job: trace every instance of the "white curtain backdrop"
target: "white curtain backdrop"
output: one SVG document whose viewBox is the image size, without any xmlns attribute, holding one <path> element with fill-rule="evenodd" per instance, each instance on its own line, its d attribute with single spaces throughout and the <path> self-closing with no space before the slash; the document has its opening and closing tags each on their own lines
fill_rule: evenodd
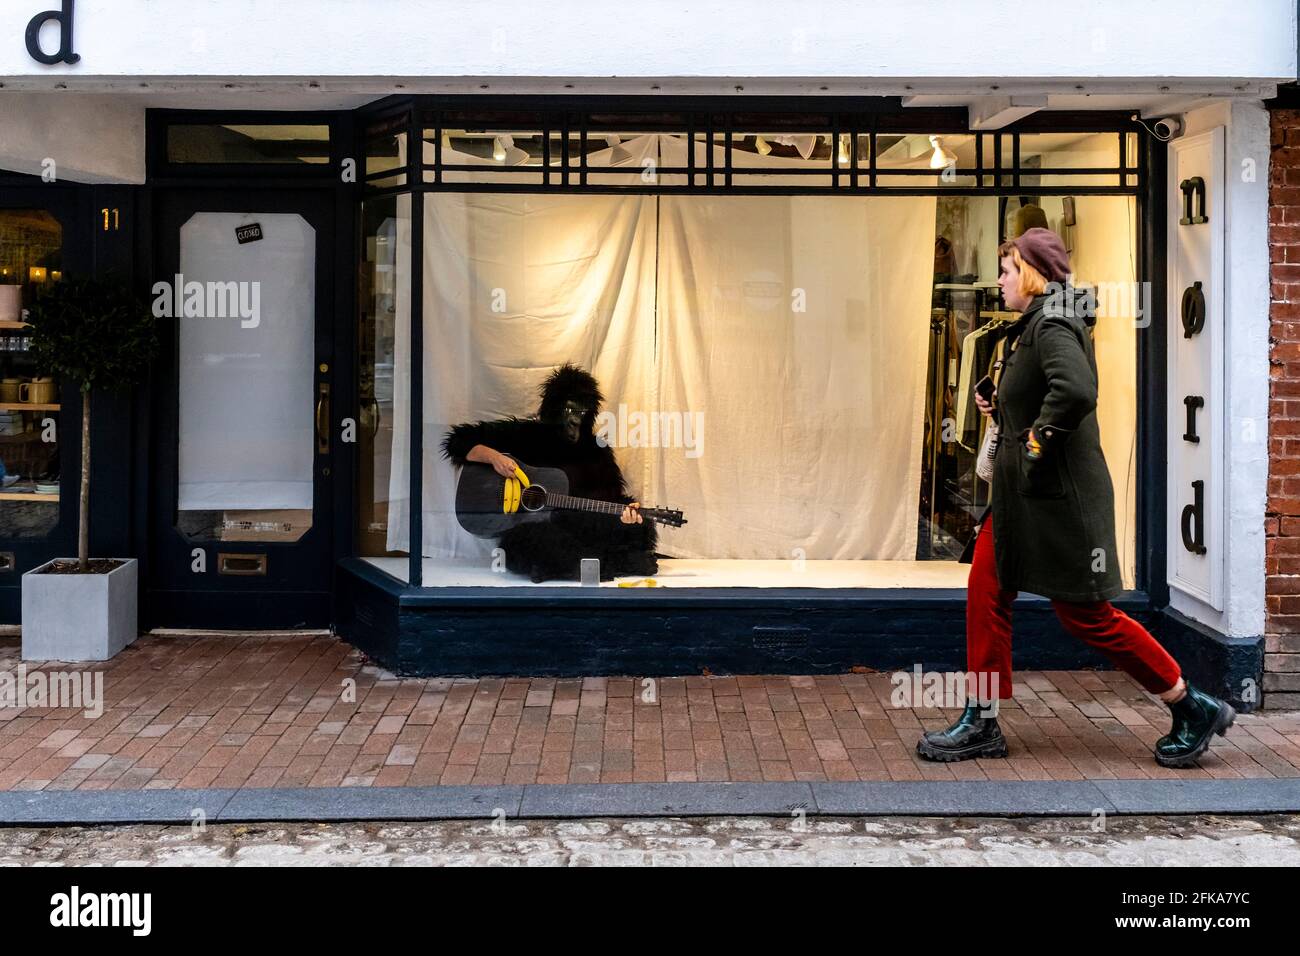
<svg viewBox="0 0 1300 956">
<path fill-rule="evenodd" d="M 539 402 L 538 387 L 553 368 L 569 360 L 590 369 L 608 396 L 645 395 L 653 356 L 654 198 L 645 196 L 581 196 L 444 193 L 425 196 L 424 293 L 424 556 L 471 557 L 488 555 L 493 543 L 467 535 L 454 519 L 455 468 L 441 457 L 441 440 L 451 425 L 465 421 L 535 413 Z M 408 549 L 408 417 L 401 401 L 396 401 L 388 545 L 391 551 Z M 398 395 L 409 394 L 408 298 L 399 295 L 394 384 Z M 651 135 L 626 143 L 618 155 L 613 147 L 588 156 L 591 166 L 627 165 L 637 167 L 656 141 Z M 410 249 L 399 237 L 399 277 L 407 274 Z M 479 162 L 469 154 L 444 152 L 448 162 Z"/>
<path fill-rule="evenodd" d="M 933 197 L 665 197 L 661 205 L 658 316 L 657 406 L 665 411 L 702 412 L 704 441 L 695 458 L 684 448 L 657 448 L 650 497 L 687 511 L 687 527 L 662 535 L 666 554 L 700 558 L 915 559 L 936 204 Z"/>
<path fill-rule="evenodd" d="M 684 440 L 616 447 L 619 460 L 641 502 L 682 508 L 688 526 L 660 532 L 660 551 L 674 557 L 777 559 L 913 559 L 915 555 L 935 216 L 934 197 L 687 197 L 442 194 L 425 199 L 424 555 L 434 557 L 484 557 L 493 545 L 461 533 L 453 514 L 455 472 L 438 453 L 446 428 L 461 421 L 535 412 L 539 382 L 562 361 L 582 363 L 597 376 L 625 437 L 634 413 L 691 423 L 692 448 Z M 399 294 L 389 549 L 407 549 L 407 420 L 402 401 L 407 381 L 409 302 Z M 590 165 L 643 169 L 647 157 L 665 166 L 685 165 L 685 144 L 677 137 L 648 135 L 589 156 Z M 755 156 L 745 162 L 775 169 L 816 163 Z M 406 274 L 399 230 L 399 276 Z"/>
</svg>

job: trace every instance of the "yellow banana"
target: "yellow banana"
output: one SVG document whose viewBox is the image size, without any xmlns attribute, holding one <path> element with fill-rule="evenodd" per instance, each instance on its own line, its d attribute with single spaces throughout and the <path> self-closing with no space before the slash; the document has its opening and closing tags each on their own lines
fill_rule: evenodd
<svg viewBox="0 0 1300 956">
<path fill-rule="evenodd" d="M 510 514 L 514 513 L 518 510 L 521 494 L 519 483 L 515 478 L 507 478 L 504 483 L 503 500 L 503 513 Z"/>
</svg>

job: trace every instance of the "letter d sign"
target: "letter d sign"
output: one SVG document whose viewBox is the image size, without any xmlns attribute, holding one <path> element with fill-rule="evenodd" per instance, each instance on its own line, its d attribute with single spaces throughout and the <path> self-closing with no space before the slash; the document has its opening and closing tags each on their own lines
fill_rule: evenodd
<svg viewBox="0 0 1300 956">
<path fill-rule="evenodd" d="M 40 63 L 51 65 L 61 62 L 74 64 L 80 60 L 80 56 L 73 51 L 73 20 L 74 0 L 62 0 L 62 11 L 46 11 L 35 15 L 26 27 L 26 46 L 31 57 Z M 58 21 L 60 31 L 60 45 L 56 54 L 48 54 L 43 51 L 40 44 L 40 32 L 45 23 L 50 20 Z"/>
</svg>

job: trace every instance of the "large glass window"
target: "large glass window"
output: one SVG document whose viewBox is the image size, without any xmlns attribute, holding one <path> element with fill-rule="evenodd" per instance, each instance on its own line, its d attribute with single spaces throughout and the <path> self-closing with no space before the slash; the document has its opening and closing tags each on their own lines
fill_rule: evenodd
<svg viewBox="0 0 1300 956">
<path fill-rule="evenodd" d="M 30 354 L 25 309 L 44 286 L 62 278 L 62 234 L 60 223 L 46 211 L 36 209 L 0 209 L 0 539 L 44 537 L 58 524 L 60 491 L 59 416 L 61 405 L 58 384 L 35 367 Z"/>
<path fill-rule="evenodd" d="M 406 578 L 409 529 L 409 361 L 399 369 L 395 361 L 399 347 L 409 360 L 410 197 L 405 195 L 370 199 L 362 207 L 363 260 L 359 272 L 360 320 L 358 330 L 359 380 L 359 506 L 358 539 L 360 554 L 373 558 L 394 576 Z"/>
<path fill-rule="evenodd" d="M 659 581 L 680 586 L 869 586 L 917 580 L 961 586 L 963 566 L 906 571 L 915 562 L 955 562 L 989 493 L 973 467 L 984 424 L 971 399 L 972 384 L 988 370 L 996 335 L 1012 318 L 998 303 L 996 246 L 1019 205 L 999 197 L 779 197 L 517 196 L 443 193 L 426 196 L 423 312 L 425 413 L 423 524 L 426 585 L 520 584 L 499 546 L 510 538 L 467 534 L 457 496 L 469 473 L 492 484 L 501 479 L 482 463 L 462 471 L 442 456 L 442 439 L 457 424 L 488 421 L 471 444 L 532 467 L 571 461 L 570 483 L 602 460 L 595 446 L 566 448 L 559 430 L 522 433 L 504 419 L 544 416 L 537 390 L 557 366 L 572 362 L 593 374 L 607 400 L 594 426 L 639 502 L 683 511 L 687 525 L 658 529 Z M 407 450 L 400 404 L 390 412 L 389 368 L 403 369 L 411 359 L 382 309 L 393 222 L 367 215 L 374 279 L 363 318 L 363 535 L 369 555 L 404 553 L 410 548 L 405 522 L 384 521 L 386 486 L 404 471 Z M 1036 214 L 1069 237 L 1080 279 L 1132 288 L 1132 200 L 1127 197 L 1042 198 Z M 1097 331 L 1105 438 L 1131 570 L 1135 325 L 1121 312 L 1105 315 Z M 585 508 L 599 485 L 565 489 L 564 507 Z M 623 530 L 612 513 L 603 517 L 613 541 Z M 596 537 L 590 557 L 608 554 Z"/>
<path fill-rule="evenodd" d="M 1118 133 L 924 133 L 749 125 L 731 130 L 624 125 L 608 130 L 460 123 L 424 124 L 422 219 L 412 225 L 408 196 L 373 196 L 364 203 L 365 258 L 362 267 L 360 553 L 400 579 L 411 565 L 409 378 L 422 382 L 419 541 L 424 586 L 580 586 L 584 573 L 610 587 L 964 587 L 967 568 L 956 562 L 990 493 L 973 466 L 986 423 L 973 404 L 973 384 L 990 369 L 1001 333 L 1014 318 L 999 299 L 997 246 L 1033 224 L 1057 230 L 1071 253 L 1076 283 L 1097 287 L 1101 433 L 1114 487 L 1123 582 L 1134 587 L 1137 337 L 1150 319 L 1137 277 L 1135 198 L 1137 139 Z M 418 313 L 408 272 L 412 227 L 422 236 Z M 417 313 L 424 346 L 416 358 L 408 327 Z M 655 531 L 628 522 L 633 499 Z"/>
<path fill-rule="evenodd" d="M 1035 225 L 1050 227 L 1061 235 L 1071 255 L 1075 283 L 1095 288 L 1099 316 L 1093 330 L 1100 386 L 1098 413 L 1103 447 L 1115 491 L 1117 536 L 1124 584 L 1133 587 L 1136 424 L 1136 346 L 1138 330 L 1150 324 L 1149 304 L 1136 280 L 1136 203 L 1132 196 L 938 197 L 935 220 L 933 293 L 927 367 L 924 455 L 922 466 L 919 559 L 948 560 L 958 558 L 988 498 L 989 486 L 974 474 L 975 455 L 984 436 L 985 422 L 973 403 L 973 386 L 994 358 L 1000 329 L 1015 318 L 999 301 L 997 245 Z"/>
</svg>

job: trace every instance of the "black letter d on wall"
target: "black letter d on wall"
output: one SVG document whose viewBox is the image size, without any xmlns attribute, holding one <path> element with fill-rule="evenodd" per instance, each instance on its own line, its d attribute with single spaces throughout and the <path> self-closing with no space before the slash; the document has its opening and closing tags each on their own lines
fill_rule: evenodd
<svg viewBox="0 0 1300 956">
<path fill-rule="evenodd" d="M 73 16 L 74 0 L 62 0 L 62 10 L 42 12 L 33 17 L 26 28 L 26 43 L 27 49 L 32 58 L 41 63 L 51 65 L 61 62 L 73 64 L 80 60 L 80 56 L 73 52 Z M 45 54 L 40 45 L 40 32 L 43 25 L 51 19 L 58 21 L 60 28 L 60 45 L 57 54 Z"/>
</svg>

